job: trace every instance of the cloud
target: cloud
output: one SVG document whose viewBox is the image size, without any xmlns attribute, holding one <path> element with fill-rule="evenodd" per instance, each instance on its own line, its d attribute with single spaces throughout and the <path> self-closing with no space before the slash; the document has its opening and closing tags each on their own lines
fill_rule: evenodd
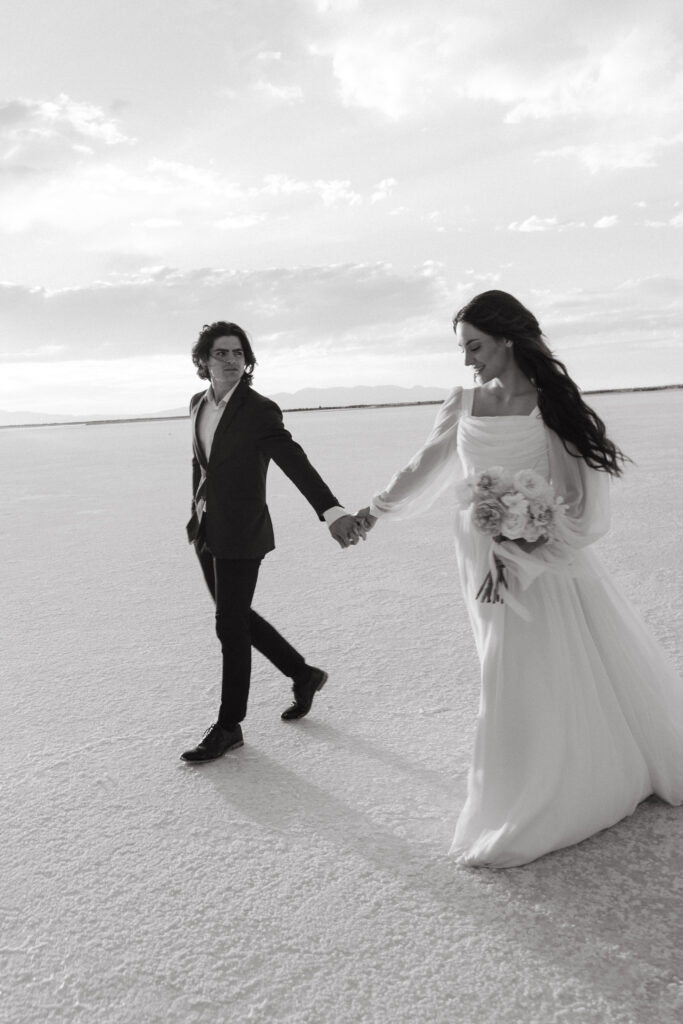
<svg viewBox="0 0 683 1024">
<path fill-rule="evenodd" d="M 228 182 L 210 181 L 208 174 L 201 185 L 189 177 L 183 180 L 172 167 L 153 161 L 136 170 L 110 162 L 84 163 L 64 169 L 58 174 L 46 175 L 23 182 L 13 189 L 10 201 L 5 202 L 0 210 L 0 228 L 10 233 L 27 231 L 35 226 L 50 225 L 70 235 L 81 232 L 96 231 L 110 225 L 120 225 L 127 233 L 129 225 L 164 220 L 182 220 L 185 214 L 213 210 L 218 202 L 231 205 L 238 201 L 239 191 Z"/>
<path fill-rule="evenodd" d="M 586 116 L 602 119 L 643 116 L 652 120 L 662 115 L 676 117 L 681 108 L 681 80 L 676 68 L 681 54 L 681 39 L 649 12 L 647 17 L 635 23 L 615 10 L 615 17 L 608 33 L 599 33 L 592 39 L 585 35 L 578 53 L 569 52 L 552 74 L 546 65 L 541 74 L 532 81 L 530 94 L 520 100 L 505 117 L 511 124 L 526 119 L 545 119 Z"/>
<path fill-rule="evenodd" d="M 508 226 L 508 230 L 523 232 L 539 232 L 555 230 L 558 226 L 558 221 L 556 217 L 547 218 L 543 218 L 536 215 L 532 215 L 522 222 L 513 222 Z"/>
<path fill-rule="evenodd" d="M 598 219 L 593 225 L 594 228 L 599 229 L 608 229 L 617 225 L 619 221 L 619 217 L 616 215 L 605 215 Z"/>
<path fill-rule="evenodd" d="M 319 180 L 314 183 L 314 187 L 320 196 L 324 205 L 329 207 L 341 204 L 346 205 L 358 205 L 362 200 L 362 196 L 353 190 L 350 181 L 346 180 L 341 180 L 323 181 Z"/>
<path fill-rule="evenodd" d="M 143 234 L 181 225 L 185 231 L 236 230 L 248 231 L 273 218 L 281 218 L 303 211 L 345 209 L 389 195 L 395 181 L 387 177 L 364 196 L 349 178 L 312 177 L 307 181 L 272 171 L 241 181 L 209 159 L 205 165 L 154 156 L 145 156 L 143 147 L 135 147 L 116 121 L 94 104 L 74 101 L 62 94 L 57 101 L 14 99 L 0 105 L 0 186 L 4 201 L 0 207 L 0 230 L 14 234 L 47 227 L 73 235 L 93 235 L 107 228 L 113 246 L 125 238 L 129 247 L 146 245 Z M 298 93 L 292 86 L 267 86 L 271 93 L 286 101 L 297 99 Z M 280 62 L 278 51 L 261 51 L 261 62 Z"/>
<path fill-rule="evenodd" d="M 1 169 L 19 168 L 26 173 L 45 172 L 78 163 L 106 150 L 126 144 L 131 144 L 135 141 L 123 134 L 116 121 L 96 105 L 73 100 L 65 94 L 61 94 L 56 101 L 38 101 L 26 99 L 9 100 L 0 105 L 0 165 Z"/>
<path fill-rule="evenodd" d="M 304 96 L 302 87 L 299 85 L 277 85 L 269 81 L 261 79 L 256 84 L 256 88 L 266 95 L 270 99 L 280 102 L 289 104 L 301 102 Z"/>
<path fill-rule="evenodd" d="M 649 275 L 640 277 L 623 279 L 613 287 L 586 287 L 533 293 L 529 302 L 550 339 L 552 347 L 561 346 L 566 353 L 586 349 L 588 353 L 597 346 L 614 349 L 625 343 L 640 343 L 644 354 L 652 347 L 672 344 L 679 348 L 683 308 L 683 280 L 680 275 Z"/>
<path fill-rule="evenodd" d="M 72 234 L 99 230 L 108 225 L 120 225 L 125 232 L 131 224 L 137 228 L 154 230 L 177 223 L 198 224 L 205 229 L 212 227 L 249 229 L 272 216 L 282 216 L 305 207 L 341 208 L 359 205 L 366 199 L 348 179 L 325 179 L 297 180 L 282 174 L 267 173 L 256 183 L 242 184 L 216 169 L 156 157 L 143 161 L 129 159 L 123 164 L 107 159 L 76 161 L 39 175 L 21 176 L 13 183 L 6 183 L 7 201 L 0 208 L 0 228 L 11 233 L 26 231 L 37 225 L 50 225 Z"/>
<path fill-rule="evenodd" d="M 147 411 L 181 406 L 196 383 L 188 356 L 202 324 L 227 317 L 244 325 L 252 336 L 259 361 L 259 390 L 269 393 L 315 384 L 326 387 L 334 383 L 470 383 L 455 347 L 450 321 L 452 313 L 479 291 L 505 285 L 498 274 L 465 273 L 459 283 L 447 288 L 441 263 L 430 260 L 407 274 L 381 263 L 282 269 L 246 273 L 204 268 L 182 271 L 161 267 L 112 278 L 87 287 L 50 291 L 0 284 L 0 337 L 3 341 L 2 403 L 10 408 L 26 408 L 26 394 L 32 393 L 41 409 L 66 412 Z M 537 314 L 553 350 L 566 364 L 581 387 L 683 382 L 679 326 L 683 319 L 683 281 L 677 276 L 624 279 L 615 287 L 520 291 L 519 298 Z"/>
<path fill-rule="evenodd" d="M 135 273 L 117 274 L 89 286 L 51 291 L 0 283 L 0 361 L 17 363 L 91 359 L 96 360 L 187 353 L 202 324 L 218 319 L 234 319 L 253 335 L 258 350 L 286 353 L 372 351 L 391 359 L 394 353 L 448 351 L 451 347 L 449 322 L 453 312 L 476 293 L 491 287 L 506 287 L 499 274 L 468 273 L 456 286 L 446 286 L 444 267 L 437 261 L 429 261 L 409 272 L 400 272 L 387 263 L 351 264 L 242 271 L 200 268 L 188 271 L 156 266 Z M 667 338 L 679 337 L 683 313 L 683 289 L 677 277 L 652 276 L 624 280 L 614 287 L 535 291 L 520 297 L 539 315 L 545 328 L 565 351 L 592 345 L 608 346 L 625 340 L 664 343 Z"/>
<path fill-rule="evenodd" d="M 241 230 L 248 229 L 264 222 L 267 218 L 266 213 L 255 213 L 225 217 L 214 222 L 214 226 L 222 230 Z"/>
<path fill-rule="evenodd" d="M 353 27 L 350 31 L 345 27 L 332 39 L 311 44 L 311 53 L 329 58 L 342 103 L 347 106 L 356 106 L 377 111 L 391 119 L 398 119 L 422 111 L 442 84 L 444 50 L 450 50 L 448 40 L 439 47 L 419 15 L 395 9 L 390 15 L 358 14 L 350 23 Z M 442 102 L 453 98 L 453 88 L 447 87 L 441 98 Z M 452 25 L 446 31 L 449 41 L 456 26 Z"/>
<path fill-rule="evenodd" d="M 329 207 L 340 205 L 357 205 L 363 201 L 363 196 L 354 189 L 350 181 L 337 179 L 297 180 L 281 174 L 268 174 L 263 180 L 263 186 L 252 186 L 247 193 L 252 199 L 266 196 L 283 197 L 291 197 L 297 195 L 315 195 L 321 200 L 324 206 Z"/>
<path fill-rule="evenodd" d="M 300 194 L 310 192 L 312 188 L 312 184 L 307 181 L 293 179 L 284 174 L 266 174 L 263 180 L 263 185 L 259 188 L 255 187 L 251 190 L 253 195 L 259 194 L 276 196 Z"/>
<path fill-rule="evenodd" d="M 160 266 L 129 275 L 121 274 L 89 286 L 51 291 L 0 283 L 0 335 L 3 340 L 0 360 L 10 362 L 74 359 L 110 359 L 137 355 L 187 352 L 203 323 L 228 318 L 241 323 L 258 339 L 259 346 L 296 349 L 365 346 L 373 335 L 405 338 L 409 344 L 416 321 L 436 316 L 443 322 L 451 307 L 438 264 L 430 263 L 410 273 L 397 272 L 387 263 L 278 268 L 250 272 L 200 268 L 188 272 Z"/>
<path fill-rule="evenodd" d="M 396 179 L 392 178 L 386 178 L 378 182 L 370 196 L 370 202 L 373 203 L 380 202 L 390 197 L 397 183 Z"/>
<path fill-rule="evenodd" d="M 644 133 L 630 138 L 626 126 L 614 128 L 621 137 L 613 139 L 607 138 L 598 139 L 594 141 L 540 150 L 539 158 L 574 159 L 581 163 L 593 174 L 603 171 L 655 167 L 662 154 L 667 150 L 683 142 L 683 132 L 675 132 L 669 136 L 653 135 L 645 129 Z"/>
<path fill-rule="evenodd" d="M 553 123 L 553 136 L 564 136 L 565 142 L 544 151 L 553 155 L 578 159 L 592 170 L 653 166 L 664 150 L 683 141 L 680 126 L 683 115 L 683 42 L 679 17 L 669 0 L 653 0 L 646 10 L 632 0 L 610 6 L 578 1 L 570 5 L 550 0 L 528 0 L 523 7 L 502 12 L 498 3 L 452 3 L 447 0 L 426 0 L 418 6 L 399 0 L 389 8 L 378 5 L 361 6 L 350 19 L 328 7 L 312 52 L 329 60 L 342 104 L 374 111 L 389 119 L 430 118 L 485 105 L 497 105 L 502 121 L 519 130 L 533 122 Z"/>
</svg>

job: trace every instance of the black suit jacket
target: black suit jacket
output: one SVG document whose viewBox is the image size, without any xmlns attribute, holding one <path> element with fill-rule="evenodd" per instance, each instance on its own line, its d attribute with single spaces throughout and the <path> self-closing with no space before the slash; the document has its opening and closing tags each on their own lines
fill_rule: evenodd
<svg viewBox="0 0 683 1024">
<path fill-rule="evenodd" d="M 192 542 L 198 538 L 200 524 L 197 512 L 197 498 L 202 495 L 207 500 L 202 525 L 204 542 L 215 557 L 240 559 L 261 558 L 275 547 L 272 523 L 266 501 L 266 478 L 270 460 L 274 460 L 310 503 L 322 521 L 324 511 L 339 503 L 307 458 L 306 454 L 284 427 L 281 410 L 274 402 L 252 390 L 245 382 L 241 381 L 232 395 L 220 420 L 214 438 L 207 463 L 197 435 L 197 418 L 207 392 L 195 393 L 190 403 L 193 438 L 192 476 L 193 486 L 192 516 L 187 525 L 188 539 Z"/>
</svg>

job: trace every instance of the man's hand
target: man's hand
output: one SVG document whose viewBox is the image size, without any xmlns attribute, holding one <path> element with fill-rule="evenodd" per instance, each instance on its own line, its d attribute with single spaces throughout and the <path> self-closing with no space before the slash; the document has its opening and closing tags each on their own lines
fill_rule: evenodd
<svg viewBox="0 0 683 1024">
<path fill-rule="evenodd" d="M 368 506 L 360 510 L 356 514 L 356 519 L 362 522 L 365 530 L 367 532 L 372 529 L 377 521 L 377 518 L 371 514 Z"/>
<path fill-rule="evenodd" d="M 330 533 L 335 540 L 339 543 L 342 548 L 357 544 L 360 538 L 365 539 L 367 531 L 362 521 L 350 514 L 342 516 L 329 526 Z"/>
</svg>

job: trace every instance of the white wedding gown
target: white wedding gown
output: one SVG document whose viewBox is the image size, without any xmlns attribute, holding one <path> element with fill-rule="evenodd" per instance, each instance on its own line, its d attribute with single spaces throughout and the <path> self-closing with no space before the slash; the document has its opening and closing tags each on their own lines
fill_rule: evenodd
<svg viewBox="0 0 683 1024">
<path fill-rule="evenodd" d="M 524 864 L 546 853 L 576 843 L 632 813 L 639 802 L 654 792 L 672 805 L 683 802 L 683 683 L 644 623 L 588 546 L 609 528 L 609 476 L 567 453 L 559 437 L 547 427 L 536 409 L 530 416 L 472 417 L 473 390 L 456 389 L 449 396 L 424 447 L 373 501 L 370 509 L 381 517 L 402 517 L 419 512 L 459 478 L 498 465 L 512 471 L 530 468 L 549 478 L 568 506 L 563 539 L 526 554 L 510 541 L 494 546 L 506 565 L 511 602 L 484 605 L 475 596 L 489 567 L 492 540 L 473 530 L 470 511 L 455 511 L 455 538 L 461 582 L 481 662 L 481 698 L 466 802 L 459 818 L 450 852 L 462 863 L 502 868 Z"/>
</svg>

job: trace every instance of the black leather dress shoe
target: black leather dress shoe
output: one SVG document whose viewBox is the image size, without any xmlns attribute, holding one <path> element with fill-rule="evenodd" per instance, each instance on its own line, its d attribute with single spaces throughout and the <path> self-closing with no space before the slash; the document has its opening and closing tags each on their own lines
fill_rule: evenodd
<svg viewBox="0 0 683 1024">
<path fill-rule="evenodd" d="M 228 728 L 222 727 L 218 722 L 209 728 L 200 742 L 196 747 L 183 753 L 180 759 L 192 763 L 201 763 L 216 759 L 224 755 L 227 751 L 244 745 L 243 736 L 240 723 Z"/>
<path fill-rule="evenodd" d="M 328 678 L 328 673 L 318 668 L 311 667 L 303 680 L 295 680 L 293 688 L 294 698 L 294 703 L 283 712 L 281 716 L 282 720 L 294 720 L 305 716 L 310 711 L 315 693 L 323 688 Z"/>
</svg>

